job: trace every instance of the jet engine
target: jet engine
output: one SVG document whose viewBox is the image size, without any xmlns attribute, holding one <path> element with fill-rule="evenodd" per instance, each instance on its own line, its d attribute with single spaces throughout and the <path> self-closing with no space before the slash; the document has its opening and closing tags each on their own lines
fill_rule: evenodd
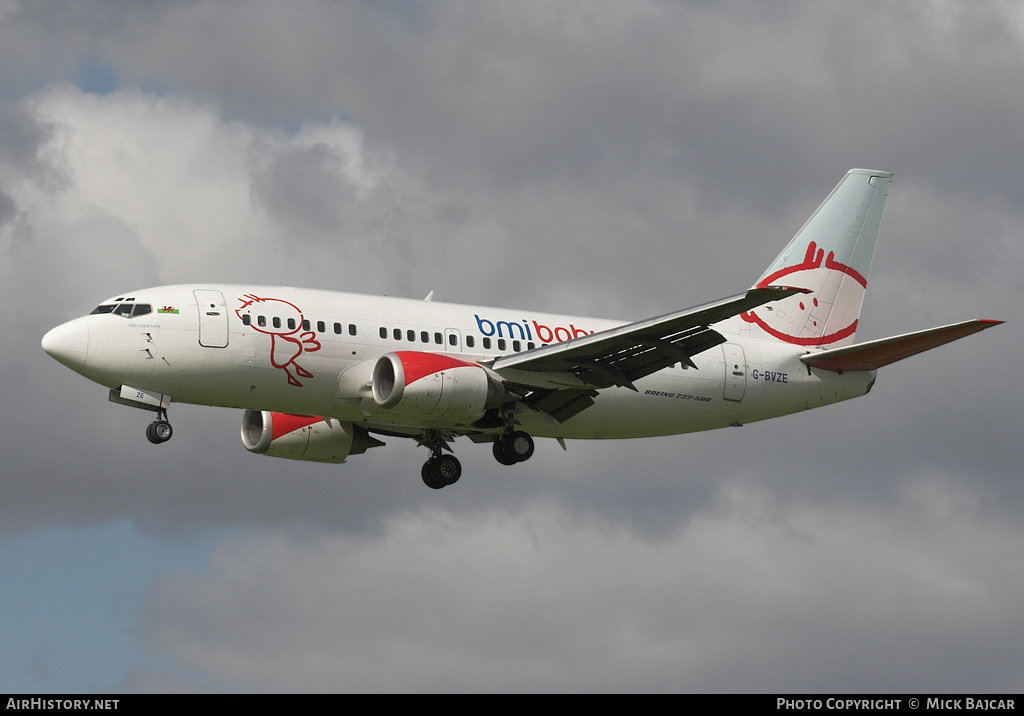
<svg viewBox="0 0 1024 716">
<path fill-rule="evenodd" d="M 405 415 L 450 417 L 461 422 L 471 423 L 483 417 L 486 411 L 500 406 L 506 394 L 502 382 L 481 365 L 438 354 L 413 351 L 397 351 L 380 356 L 374 367 L 371 382 L 372 396 L 377 406 Z"/>
<path fill-rule="evenodd" d="M 250 452 L 289 459 L 335 463 L 343 463 L 349 455 L 362 453 L 368 448 L 385 444 L 369 435 L 365 429 L 352 424 L 329 418 L 265 411 L 246 410 L 243 415 L 241 429 L 241 439 L 244 446 Z"/>
</svg>

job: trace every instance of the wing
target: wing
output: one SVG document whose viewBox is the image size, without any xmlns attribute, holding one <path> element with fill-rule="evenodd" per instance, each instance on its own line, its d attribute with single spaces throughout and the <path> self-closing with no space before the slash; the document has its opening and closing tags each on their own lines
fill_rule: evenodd
<svg viewBox="0 0 1024 716">
<path fill-rule="evenodd" d="M 851 346 L 806 354 L 799 359 L 809 366 L 835 372 L 873 370 L 1002 323 L 996 320 L 979 319 L 878 340 Z"/>
<path fill-rule="evenodd" d="M 522 389 L 525 402 L 563 422 L 592 404 L 598 389 L 617 386 L 635 390 L 634 381 L 677 363 L 687 367 L 695 367 L 691 357 L 724 342 L 725 338 L 709 326 L 761 305 L 799 293 L 807 293 L 806 289 L 782 286 L 769 286 L 749 290 L 746 294 L 611 329 L 583 337 L 496 359 L 490 367 L 512 386 Z"/>
</svg>

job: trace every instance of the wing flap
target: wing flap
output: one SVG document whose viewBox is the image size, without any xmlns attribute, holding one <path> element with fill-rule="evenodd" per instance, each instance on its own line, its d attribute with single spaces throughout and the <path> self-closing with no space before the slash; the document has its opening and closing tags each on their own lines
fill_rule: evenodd
<svg viewBox="0 0 1024 716">
<path fill-rule="evenodd" d="M 597 391 L 591 390 L 561 389 L 549 391 L 538 391 L 527 396 L 525 402 L 532 407 L 550 415 L 560 423 L 565 421 L 594 404 Z"/>
<path fill-rule="evenodd" d="M 811 367 L 837 372 L 873 370 L 1003 323 L 997 320 L 979 319 L 868 342 L 862 344 L 807 354 L 799 358 L 802 362 Z"/>
</svg>

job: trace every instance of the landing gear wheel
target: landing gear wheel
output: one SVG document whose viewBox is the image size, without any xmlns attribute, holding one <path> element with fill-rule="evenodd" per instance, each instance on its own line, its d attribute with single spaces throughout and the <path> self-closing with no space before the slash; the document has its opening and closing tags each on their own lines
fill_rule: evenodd
<svg viewBox="0 0 1024 716">
<path fill-rule="evenodd" d="M 496 459 L 503 464 L 509 465 L 527 460 L 533 455 L 535 447 L 534 441 L 530 435 L 522 431 L 517 431 L 508 435 L 504 435 L 495 442 L 493 451 Z"/>
<path fill-rule="evenodd" d="M 421 476 L 425 484 L 432 489 L 439 489 L 455 483 L 461 476 L 462 469 L 460 461 L 452 455 L 442 455 L 428 459 L 421 468 Z"/>
<path fill-rule="evenodd" d="M 442 455 L 431 460 L 431 472 L 434 479 L 443 483 L 443 485 L 451 485 L 458 481 L 461 476 L 462 469 L 460 461 L 452 455 Z"/>
<path fill-rule="evenodd" d="M 427 460 L 423 465 L 421 469 L 421 476 L 424 483 L 425 484 L 432 489 L 442 489 L 446 484 L 434 480 L 432 466 L 433 460 Z"/>
<path fill-rule="evenodd" d="M 493 455 L 498 462 L 503 465 L 513 465 L 518 461 L 513 458 L 507 457 L 504 451 L 502 439 L 498 439 L 493 444 Z"/>
<path fill-rule="evenodd" d="M 506 453 L 511 456 L 515 456 L 517 462 L 523 462 L 529 459 L 533 455 L 535 447 L 534 441 L 530 435 L 522 431 L 515 431 L 509 438 L 506 443 Z"/>
<path fill-rule="evenodd" d="M 151 443 L 158 444 L 168 441 L 172 437 L 173 431 L 169 422 L 165 420 L 157 420 L 147 426 L 146 431 L 146 435 Z"/>
</svg>

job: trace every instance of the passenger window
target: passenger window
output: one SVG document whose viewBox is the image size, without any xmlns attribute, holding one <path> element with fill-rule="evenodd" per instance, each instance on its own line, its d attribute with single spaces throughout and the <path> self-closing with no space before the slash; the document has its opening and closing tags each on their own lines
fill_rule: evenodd
<svg viewBox="0 0 1024 716">
<path fill-rule="evenodd" d="M 276 328 L 280 328 L 281 326 L 281 318 L 276 316 L 272 318 L 273 327 Z"/>
<path fill-rule="evenodd" d="M 491 339 L 488 337 L 483 337 L 482 340 L 482 344 L 484 349 L 486 350 L 490 350 L 491 348 Z"/>
<path fill-rule="evenodd" d="M 387 339 L 387 331 L 386 327 L 380 327 L 379 332 L 380 338 L 385 339 Z"/>
<path fill-rule="evenodd" d="M 267 326 L 266 325 L 266 317 L 262 315 L 260 315 L 257 319 L 258 326 L 263 327 Z"/>
<path fill-rule="evenodd" d="M 348 330 L 350 335 L 355 337 L 357 333 L 355 324 L 349 324 Z"/>
<path fill-rule="evenodd" d="M 443 344 L 443 338 L 441 333 L 439 332 L 435 332 L 434 335 L 434 342 L 439 345 Z"/>
<path fill-rule="evenodd" d="M 429 338 L 430 340 L 429 333 L 426 331 L 421 331 L 420 336 L 420 338 L 421 342 L 425 343 L 429 343 Z"/>
<path fill-rule="evenodd" d="M 415 342 L 416 338 L 416 335 L 414 330 L 408 329 L 406 335 L 407 340 L 411 342 Z"/>
<path fill-rule="evenodd" d="M 518 340 L 514 340 L 513 343 L 513 351 L 518 352 L 522 351 L 521 350 L 521 342 Z"/>
<path fill-rule="evenodd" d="M 497 342 L 499 352 L 500 351 L 505 351 L 507 346 L 506 341 L 504 338 L 499 338 Z"/>
<path fill-rule="evenodd" d="M 324 321 L 318 321 L 317 324 L 317 331 L 320 333 L 324 333 L 326 330 L 326 326 Z"/>
<path fill-rule="evenodd" d="M 475 340 L 473 336 L 470 335 L 465 337 L 466 345 L 469 348 L 473 348 L 475 344 Z"/>
<path fill-rule="evenodd" d="M 339 334 L 340 335 L 342 331 L 342 327 L 340 323 L 336 322 L 335 322 L 333 326 L 334 332 L 335 334 Z"/>
<path fill-rule="evenodd" d="M 287 326 L 290 330 L 294 330 L 296 326 L 296 322 L 294 318 L 288 318 L 287 321 Z"/>
<path fill-rule="evenodd" d="M 395 341 L 400 341 L 402 336 L 402 334 L 401 329 L 397 328 L 393 329 L 393 337 Z"/>
<path fill-rule="evenodd" d="M 458 340 L 456 335 L 451 333 L 448 337 L 448 341 L 451 346 L 457 346 Z"/>
<path fill-rule="evenodd" d="M 533 350 L 535 347 L 535 343 L 531 342 L 529 342 L 528 345 L 528 350 Z"/>
<path fill-rule="evenodd" d="M 251 316 L 248 314 L 244 314 L 241 318 L 243 325 L 248 326 L 250 326 L 251 322 Z"/>
</svg>

